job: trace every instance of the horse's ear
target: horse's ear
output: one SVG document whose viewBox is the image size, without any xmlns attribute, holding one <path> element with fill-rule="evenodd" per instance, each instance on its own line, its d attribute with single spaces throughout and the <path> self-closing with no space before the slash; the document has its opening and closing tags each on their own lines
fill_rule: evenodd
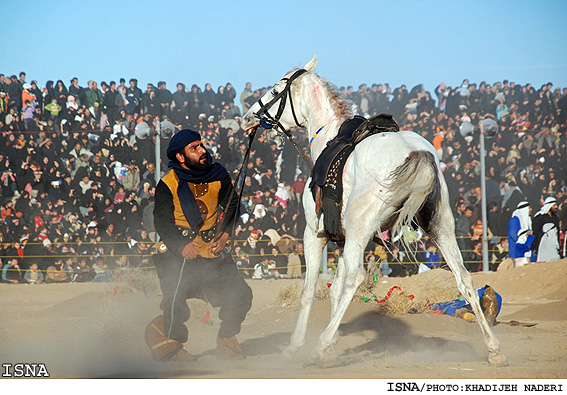
<svg viewBox="0 0 567 395">
<path fill-rule="evenodd" d="M 317 64 L 318 58 L 317 54 L 315 54 L 313 58 L 304 66 L 304 69 L 310 72 L 313 72 L 315 69 Z"/>
</svg>

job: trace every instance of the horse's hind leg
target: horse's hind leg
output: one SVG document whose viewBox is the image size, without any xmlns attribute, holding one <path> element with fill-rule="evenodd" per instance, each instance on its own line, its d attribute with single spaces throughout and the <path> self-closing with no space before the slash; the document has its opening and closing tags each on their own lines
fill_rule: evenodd
<svg viewBox="0 0 567 395">
<path fill-rule="evenodd" d="M 283 355 L 290 359 L 295 355 L 296 351 L 304 345 L 308 321 L 311 309 L 314 301 L 316 289 L 316 284 L 319 276 L 322 254 L 322 252 L 328 240 L 324 238 L 318 238 L 316 232 L 308 224 L 304 233 L 304 249 L 306 265 L 305 281 L 301 296 L 300 306 L 300 310 L 295 329 L 291 337 L 289 346 L 284 350 Z"/>
<path fill-rule="evenodd" d="M 488 323 L 480 306 L 478 294 L 474 286 L 471 275 L 466 269 L 454 235 L 454 228 L 453 217 L 449 207 L 445 205 L 447 207 L 441 208 L 433 224 L 433 229 L 429 231 L 433 239 L 437 244 L 447 263 L 455 277 L 458 289 L 471 306 L 483 333 L 485 342 L 489 351 L 489 362 L 494 365 L 499 366 L 506 366 L 507 362 L 505 357 L 500 350 L 500 343 Z"/>
</svg>

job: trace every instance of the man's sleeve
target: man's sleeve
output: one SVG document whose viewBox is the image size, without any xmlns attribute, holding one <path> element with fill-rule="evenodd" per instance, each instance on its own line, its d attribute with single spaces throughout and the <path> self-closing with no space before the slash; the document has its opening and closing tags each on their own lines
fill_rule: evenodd
<svg viewBox="0 0 567 395">
<path fill-rule="evenodd" d="M 9 280 L 7 278 L 7 271 L 10 266 L 7 264 L 5 264 L 2 270 L 2 280 L 5 282 L 9 282 Z"/>
<path fill-rule="evenodd" d="M 509 221 L 508 226 L 508 238 L 514 242 L 515 243 L 517 242 L 518 238 L 517 232 L 519 231 L 519 221 L 514 217 Z"/>
<path fill-rule="evenodd" d="M 174 211 L 173 196 L 169 188 L 161 179 L 156 186 L 154 213 L 154 224 L 156 231 L 160 237 L 161 241 L 172 251 L 181 256 L 181 253 L 187 242 L 186 238 L 181 233 L 175 224 L 173 215 Z"/>
<path fill-rule="evenodd" d="M 232 231 L 234 222 L 236 221 L 239 215 L 238 204 L 238 195 L 236 191 L 232 192 L 234 188 L 233 186 L 231 177 L 229 176 L 221 180 L 221 188 L 219 194 L 219 204 L 221 208 L 223 214 L 222 219 L 221 231 L 226 232 L 230 234 Z M 224 211 L 228 204 L 228 210 Z"/>
</svg>

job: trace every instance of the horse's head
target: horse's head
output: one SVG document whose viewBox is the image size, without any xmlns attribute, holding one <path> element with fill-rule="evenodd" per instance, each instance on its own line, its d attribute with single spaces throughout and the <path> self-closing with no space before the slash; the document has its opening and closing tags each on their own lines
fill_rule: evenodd
<svg viewBox="0 0 567 395">
<path fill-rule="evenodd" d="M 303 69 L 295 69 L 290 71 L 250 108 L 244 116 L 241 126 L 245 131 L 251 132 L 260 126 L 264 128 L 268 139 L 274 139 L 280 133 L 289 133 L 288 130 L 293 127 L 300 126 L 303 119 L 302 115 L 296 113 L 297 99 L 294 106 L 292 90 L 296 90 L 299 77 L 309 72 L 313 72 L 317 63 L 317 55 L 315 55 L 312 60 L 305 65 Z"/>
</svg>

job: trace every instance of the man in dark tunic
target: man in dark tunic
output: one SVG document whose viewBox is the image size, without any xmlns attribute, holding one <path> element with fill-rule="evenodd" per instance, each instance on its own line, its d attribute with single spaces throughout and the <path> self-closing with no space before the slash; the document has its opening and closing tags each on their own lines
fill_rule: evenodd
<svg viewBox="0 0 567 395">
<path fill-rule="evenodd" d="M 162 178 L 156 187 L 154 217 L 155 228 L 161 240 L 157 247 L 159 252 L 154 261 L 163 294 L 161 306 L 163 314 L 152 321 L 146 331 L 146 340 L 156 360 L 192 361 L 196 359 L 182 347 L 188 339 L 188 331 L 184 323 L 191 315 L 185 299 L 196 298 L 206 300 L 214 307 L 220 307 L 219 315 L 221 322 L 217 340 L 216 355 L 221 358 L 232 359 L 245 359 L 244 355 L 235 336 L 240 332 L 242 323 L 251 306 L 252 291 L 238 271 L 235 262 L 223 252 L 233 221 L 237 218 L 238 200 L 233 191 L 232 179 L 224 167 L 217 162 L 213 163 L 212 157 L 205 148 L 197 131 L 183 130 L 171 138 L 167 151 L 171 171 Z"/>
</svg>

